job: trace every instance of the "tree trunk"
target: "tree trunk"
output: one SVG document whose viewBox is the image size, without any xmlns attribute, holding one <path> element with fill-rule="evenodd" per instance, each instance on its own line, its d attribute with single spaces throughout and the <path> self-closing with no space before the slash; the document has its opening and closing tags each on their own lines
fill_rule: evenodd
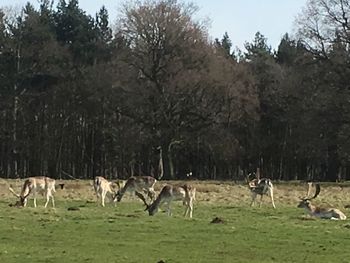
<svg viewBox="0 0 350 263">
<path fill-rule="evenodd" d="M 159 179 L 163 178 L 164 174 L 164 167 L 163 158 L 162 147 L 160 147 L 162 146 L 158 147 L 159 151 L 159 158 L 158 173 L 158 179 L 161 180 Z"/>
<path fill-rule="evenodd" d="M 16 178 L 18 177 L 18 162 L 17 157 L 18 159 L 17 142 L 17 120 L 18 108 L 19 100 L 17 92 L 18 94 L 18 81 L 20 66 L 20 45 L 18 45 L 16 52 L 16 72 L 17 74 L 16 79 L 14 85 L 14 92 L 13 113 L 13 120 L 12 118 L 13 124 L 12 136 L 13 142 L 12 146 L 13 162 L 13 173 Z"/>
<path fill-rule="evenodd" d="M 328 147 L 328 162 L 327 177 L 326 179 L 334 182 L 337 181 L 338 177 L 339 160 L 338 159 L 337 146 L 335 145 Z"/>
<path fill-rule="evenodd" d="M 163 174 L 164 179 L 169 180 L 174 180 L 173 167 L 171 171 L 172 162 L 171 155 L 171 151 L 169 151 L 169 144 L 167 143 L 163 143 L 161 149 L 161 154 Z"/>
<path fill-rule="evenodd" d="M 18 103 L 18 97 L 16 93 L 17 93 L 17 84 L 15 84 L 14 87 L 14 92 L 15 94 L 13 106 L 13 117 L 12 121 L 13 121 L 12 140 L 12 146 L 13 166 L 13 174 L 17 179 L 18 175 L 18 163 L 17 156 L 18 158 L 17 145 L 17 123 Z"/>
</svg>

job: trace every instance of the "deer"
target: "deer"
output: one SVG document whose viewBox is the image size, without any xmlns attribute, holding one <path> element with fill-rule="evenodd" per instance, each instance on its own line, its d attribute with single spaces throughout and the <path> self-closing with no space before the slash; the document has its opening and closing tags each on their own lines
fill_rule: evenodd
<svg viewBox="0 0 350 263">
<path fill-rule="evenodd" d="M 142 192 L 146 193 L 147 195 L 150 199 L 152 202 L 155 198 L 156 194 L 154 190 L 154 185 L 156 184 L 157 180 L 154 178 L 150 176 L 132 176 L 126 181 L 124 186 L 116 193 L 115 199 L 119 202 L 121 201 L 125 193 L 128 192 L 134 193 L 143 201 L 144 195 L 143 197 Z"/>
<path fill-rule="evenodd" d="M 46 202 L 44 206 L 46 208 L 49 202 L 50 198 L 51 198 L 52 203 L 52 207 L 55 207 L 55 205 L 53 193 L 55 193 L 55 180 L 48 177 L 39 176 L 35 177 L 30 177 L 25 180 L 21 190 L 21 193 L 19 194 L 16 193 L 11 186 L 9 188 L 10 192 L 14 194 L 19 199 L 14 205 L 14 206 L 21 207 L 25 207 L 27 204 L 28 200 L 28 196 L 33 193 L 34 203 L 34 207 L 37 207 L 36 199 L 36 195 L 38 191 L 44 194 L 46 198 Z"/>
<path fill-rule="evenodd" d="M 255 203 L 257 195 L 260 195 L 260 200 L 259 207 L 261 206 L 262 200 L 264 195 L 269 195 L 271 199 L 272 205 L 275 210 L 276 207 L 274 201 L 273 185 L 271 179 L 265 178 L 261 178 L 260 180 L 260 170 L 261 169 L 257 168 L 256 178 L 252 180 L 249 179 L 249 174 L 246 179 L 249 188 L 251 193 L 252 199 L 250 206 L 253 206 Z"/>
<path fill-rule="evenodd" d="M 309 182 L 308 185 L 307 197 L 302 198 L 297 207 L 300 208 L 304 208 L 307 213 L 311 216 L 318 218 L 336 220 L 346 220 L 346 216 L 343 212 L 336 208 L 325 208 L 313 205 L 312 205 L 310 201 L 316 198 L 319 194 L 321 190 L 320 184 L 315 184 L 316 191 L 313 197 L 309 197 L 313 183 Z"/>
<path fill-rule="evenodd" d="M 164 186 L 156 199 L 150 206 L 145 202 L 147 212 L 148 211 L 150 216 L 155 215 L 158 211 L 159 207 L 164 203 L 168 204 L 167 205 L 167 211 L 168 217 L 172 215 L 171 207 L 170 206 L 172 201 L 182 201 L 186 208 L 185 207 L 184 217 L 189 216 L 189 218 L 192 218 L 193 210 L 193 202 L 195 199 L 196 188 L 195 188 L 188 184 L 186 184 L 181 186 L 167 185 Z"/>
<path fill-rule="evenodd" d="M 111 202 L 115 202 L 115 198 L 116 194 L 112 187 L 114 183 L 109 181 L 103 177 L 101 176 L 97 176 L 94 178 L 93 185 L 97 197 L 97 201 L 100 197 L 101 199 L 101 203 L 102 207 L 105 207 L 105 199 L 107 195 L 107 193 Z M 119 184 L 117 184 L 118 186 L 119 188 Z"/>
</svg>

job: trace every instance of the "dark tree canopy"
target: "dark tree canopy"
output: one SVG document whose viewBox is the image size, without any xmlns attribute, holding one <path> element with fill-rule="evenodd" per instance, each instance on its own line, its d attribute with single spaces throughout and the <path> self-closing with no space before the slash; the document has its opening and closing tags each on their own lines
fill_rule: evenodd
<svg viewBox="0 0 350 263">
<path fill-rule="evenodd" d="M 117 18 L 110 18 L 107 10 L 103 5 L 92 17 L 80 8 L 78 0 L 59 0 L 55 7 L 53 1 L 41 0 L 38 9 L 28 3 L 18 12 L 13 13 L 0 6 L 0 177 L 25 177 L 33 175 L 49 175 L 55 178 L 91 178 L 96 175 L 125 178 L 135 174 L 153 176 L 165 179 L 183 179 L 189 173 L 197 179 L 219 179 L 242 180 L 246 174 L 260 167 L 263 175 L 282 180 L 342 180 L 350 178 L 350 107 L 350 63 L 349 0 L 309 0 L 297 19 L 297 35 L 284 34 L 276 51 L 272 49 L 263 33 L 258 31 L 250 42 L 245 42 L 245 51 L 232 51 L 236 41 L 225 32 L 221 39 L 211 40 L 205 22 L 195 19 L 198 6 L 175 0 L 153 0 L 125 2 Z M 118 24 L 113 29 L 109 22 L 116 19 Z"/>
</svg>

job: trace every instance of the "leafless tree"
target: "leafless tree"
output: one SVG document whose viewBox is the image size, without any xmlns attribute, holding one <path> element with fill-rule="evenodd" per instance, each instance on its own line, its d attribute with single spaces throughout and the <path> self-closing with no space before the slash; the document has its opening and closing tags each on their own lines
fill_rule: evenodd
<svg viewBox="0 0 350 263">
<path fill-rule="evenodd" d="M 309 0 L 306 6 L 296 20 L 296 24 L 298 28 L 298 35 L 311 50 L 316 51 L 321 51 L 321 54 L 326 55 L 327 52 L 336 39 L 341 41 L 347 45 L 350 45 L 350 26 L 349 22 L 350 10 L 350 1 L 346 0 Z"/>
</svg>

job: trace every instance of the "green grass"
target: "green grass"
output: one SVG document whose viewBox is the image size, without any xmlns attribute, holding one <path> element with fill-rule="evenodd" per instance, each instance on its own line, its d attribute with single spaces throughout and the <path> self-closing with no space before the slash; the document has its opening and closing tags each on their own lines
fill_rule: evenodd
<svg viewBox="0 0 350 263">
<path fill-rule="evenodd" d="M 56 209 L 39 207 L 16 208 L 8 207 L 8 203 L 0 202 L 0 262 L 137 262 L 154 263 L 162 260 L 167 263 L 178 262 L 350 262 L 350 225 L 348 221 L 305 220 L 302 210 L 289 206 L 279 207 L 275 210 L 266 205 L 260 208 L 252 208 L 243 203 L 239 206 L 219 205 L 195 203 L 194 219 L 182 218 L 183 208 L 179 202 L 174 206 L 172 218 L 161 212 L 152 217 L 145 213 L 140 202 L 122 202 L 116 206 L 97 207 L 95 203 L 87 203 L 83 201 L 73 201 L 57 200 Z M 221 224 L 209 223 L 216 217 L 220 217 L 225 222 Z M 79 207 L 80 211 L 68 211 L 67 207 Z M 42 206 L 43 200 L 38 199 L 38 205 Z"/>
</svg>

